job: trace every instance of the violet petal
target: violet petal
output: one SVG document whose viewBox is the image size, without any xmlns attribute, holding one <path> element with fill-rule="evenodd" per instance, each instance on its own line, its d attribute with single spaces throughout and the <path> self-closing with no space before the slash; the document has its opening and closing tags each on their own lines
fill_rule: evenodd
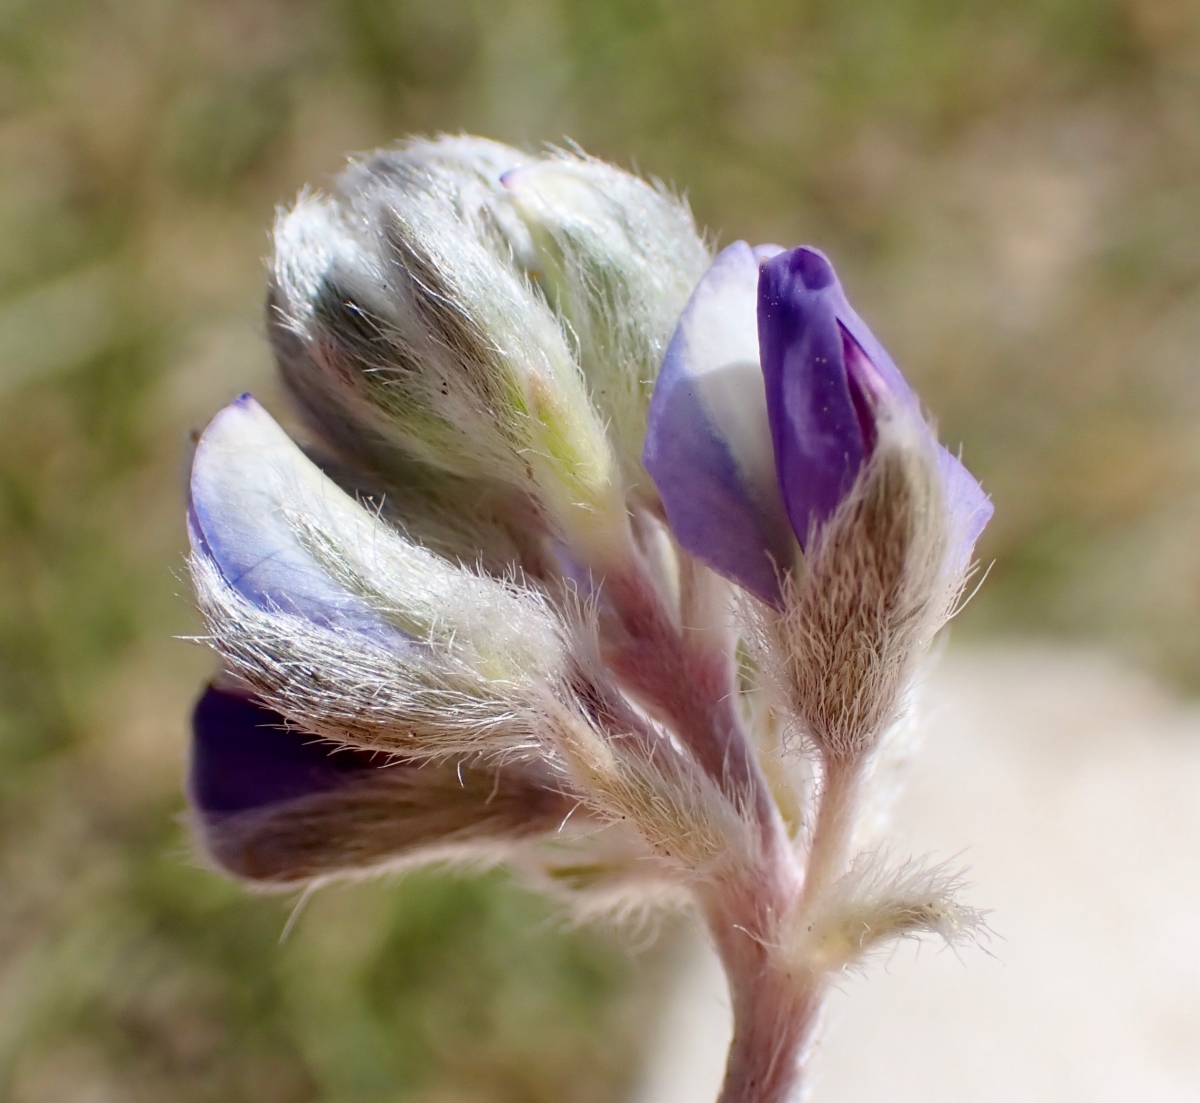
<svg viewBox="0 0 1200 1103">
<path fill-rule="evenodd" d="M 792 527 L 802 546 L 806 546 L 812 526 L 826 520 L 849 490 L 869 450 L 846 370 L 839 311 L 847 305 L 831 265 L 821 253 L 803 246 L 767 259 L 761 267 L 758 294 L 758 331 L 769 418 L 779 482 Z"/>
<path fill-rule="evenodd" d="M 911 417 L 932 442 L 932 435 L 921 413 L 918 399 L 885 349 L 849 303 L 829 261 L 816 249 L 803 247 L 770 257 L 763 265 L 759 293 L 759 329 L 768 405 L 780 480 L 793 528 L 804 545 L 813 524 L 827 519 L 847 491 L 875 443 L 877 410 L 886 402 L 893 415 Z M 974 544 L 992 514 L 992 505 L 978 483 L 954 456 L 939 446 L 938 459 L 952 536 L 947 568 L 959 572 L 967 566 Z"/>
<path fill-rule="evenodd" d="M 193 742 L 188 787 L 193 802 L 203 815 L 226 814 L 276 804 L 336 788 L 387 763 L 378 755 L 332 744 L 290 727 L 283 716 L 250 697 L 210 686 L 197 702 L 193 714 Z"/>
<path fill-rule="evenodd" d="M 793 544 L 779 491 L 767 420 L 767 406 L 759 364 L 756 313 L 759 261 L 747 243 L 738 242 L 725 249 L 700 281 L 683 312 L 664 359 L 651 402 L 643 462 L 658 489 L 676 539 L 694 556 L 771 604 L 780 601 L 778 571 L 791 565 Z"/>
</svg>

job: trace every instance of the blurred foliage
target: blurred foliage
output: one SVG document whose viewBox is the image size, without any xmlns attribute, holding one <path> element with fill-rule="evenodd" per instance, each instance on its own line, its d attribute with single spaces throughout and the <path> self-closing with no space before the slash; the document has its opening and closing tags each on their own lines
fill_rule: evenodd
<svg viewBox="0 0 1200 1103">
<path fill-rule="evenodd" d="M 526 145 L 572 137 L 590 151 L 686 187 L 699 220 L 728 239 L 817 242 L 835 257 L 856 300 L 996 499 L 997 514 L 981 552 L 996 565 L 962 628 L 1102 636 L 1187 683 L 1200 683 L 1200 216 L 1200 10 L 1189 0 L 200 0 L 0 0 L 0 925 L 0 1097 L 23 1103 L 82 1100 L 603 1100 L 621 1096 L 652 1001 L 618 941 L 548 925 L 548 909 L 504 880 L 427 878 L 320 893 L 279 945 L 291 902 L 255 899 L 193 867 L 178 816 L 187 708 L 209 665 L 201 650 L 171 640 L 195 628 L 183 593 L 180 500 L 188 432 L 247 386 L 280 407 L 261 331 L 262 257 L 275 204 L 336 174 L 344 156 L 412 131 L 467 130 Z"/>
</svg>

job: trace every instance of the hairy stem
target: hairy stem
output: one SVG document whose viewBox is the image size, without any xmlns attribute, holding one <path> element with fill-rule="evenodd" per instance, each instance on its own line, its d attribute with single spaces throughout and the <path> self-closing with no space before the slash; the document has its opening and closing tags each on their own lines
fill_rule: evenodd
<svg viewBox="0 0 1200 1103">
<path fill-rule="evenodd" d="M 816 1029 L 827 983 L 823 974 L 794 960 L 785 960 L 779 950 L 786 940 L 786 924 L 803 924 L 829 887 L 848 867 L 862 777 L 862 760 L 826 760 L 819 808 L 802 882 L 794 856 L 788 847 L 767 855 L 759 872 L 741 884 L 723 887 L 705 912 L 728 980 L 735 1027 L 719 1103 L 786 1103 L 799 1095 L 803 1087 L 804 1060 Z"/>
<path fill-rule="evenodd" d="M 788 960 L 783 950 L 789 925 L 844 867 L 852 833 L 858 789 L 858 768 L 828 768 L 810 856 L 814 874 L 804 877 L 738 711 L 738 692 L 729 642 L 720 632 L 684 629 L 670 613 L 657 587 L 639 563 L 605 578 L 604 595 L 617 623 L 607 637 L 606 661 L 633 697 L 672 729 L 734 805 L 751 813 L 760 830 L 758 860 L 730 880 L 693 883 L 728 980 L 735 1026 L 719 1103 L 789 1103 L 801 1090 L 804 1058 L 815 1032 L 826 983 L 823 975 Z"/>
<path fill-rule="evenodd" d="M 803 896 L 800 903 L 801 912 L 807 912 L 814 907 L 822 895 L 848 868 L 858 810 L 863 768 L 862 760 L 858 757 L 843 759 L 826 756 L 817 814 L 806 864 Z"/>
<path fill-rule="evenodd" d="M 817 1025 L 825 984 L 819 975 L 794 970 L 779 954 L 781 926 L 790 911 L 798 885 L 790 855 L 779 855 L 788 863 L 763 870 L 758 881 L 724 887 L 706 909 L 706 915 L 727 979 L 735 1026 L 719 1103 L 789 1103 L 802 1089 L 803 1062 Z"/>
<path fill-rule="evenodd" d="M 729 974 L 735 1029 L 727 1060 L 725 1076 L 717 1103 L 788 1103 L 798 1097 L 804 1085 L 804 1059 L 818 1025 L 824 986 L 818 977 L 810 977 L 802 984 L 786 973 L 765 966 L 745 984 L 737 983 L 733 974 Z"/>
<path fill-rule="evenodd" d="M 605 594 L 620 620 L 618 639 L 605 656 L 622 683 L 651 713 L 671 726 L 701 766 L 736 805 L 747 801 L 765 831 L 778 817 L 737 710 L 737 695 L 733 662 L 726 648 L 713 646 L 705 633 L 687 633 L 674 622 L 650 578 L 641 569 L 630 569 L 605 580 Z"/>
</svg>

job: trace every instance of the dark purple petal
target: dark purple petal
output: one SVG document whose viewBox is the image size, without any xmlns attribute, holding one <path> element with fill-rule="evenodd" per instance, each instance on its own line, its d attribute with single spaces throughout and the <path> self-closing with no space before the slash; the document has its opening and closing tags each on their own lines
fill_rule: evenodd
<svg viewBox="0 0 1200 1103">
<path fill-rule="evenodd" d="M 331 790 L 386 764 L 386 757 L 329 743 L 288 726 L 284 717 L 250 697 L 210 686 L 198 701 L 193 712 L 193 739 L 188 788 L 195 806 L 202 814 L 225 814 L 267 806 Z"/>
<path fill-rule="evenodd" d="M 880 415 L 909 417 L 933 444 L 932 434 L 922 416 L 917 398 L 888 354 L 848 302 L 830 262 L 816 249 L 803 247 L 769 257 L 761 269 L 758 310 L 759 332 L 768 408 L 780 482 L 793 529 L 804 545 L 813 527 L 827 519 L 850 488 L 876 443 Z M 976 481 L 955 457 L 939 447 L 938 459 L 951 535 L 948 568 L 958 572 L 966 567 L 975 542 L 991 515 L 992 505 Z"/>
<path fill-rule="evenodd" d="M 847 373 L 843 330 L 838 314 L 845 300 L 831 265 L 821 253 L 803 246 L 768 259 L 761 265 L 758 296 L 758 333 L 769 420 L 780 486 L 792 527 L 802 546 L 806 546 L 812 527 L 828 519 L 849 489 L 869 452 L 872 439 L 866 430 L 870 421 L 869 400 L 856 376 L 853 387 Z"/>
<path fill-rule="evenodd" d="M 794 548 L 780 497 L 769 440 L 755 317 L 759 261 L 748 245 L 739 241 L 722 252 L 695 289 L 682 315 L 665 356 L 650 406 L 643 462 L 659 492 L 675 536 L 688 552 L 771 604 L 780 601 L 778 571 L 790 567 Z"/>
</svg>

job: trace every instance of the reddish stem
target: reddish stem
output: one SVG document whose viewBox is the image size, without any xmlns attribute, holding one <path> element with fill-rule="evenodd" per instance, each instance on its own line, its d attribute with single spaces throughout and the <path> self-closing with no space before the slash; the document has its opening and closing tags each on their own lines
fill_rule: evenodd
<svg viewBox="0 0 1200 1103">
<path fill-rule="evenodd" d="M 708 901 L 707 920 L 727 977 L 735 1030 L 728 1053 L 725 1076 L 718 1103 L 786 1103 L 800 1093 L 804 1059 L 817 1025 L 825 985 L 819 976 L 797 971 L 780 955 L 783 922 L 793 906 L 799 888 L 791 854 L 783 854 L 744 884 L 721 886 Z"/>
<path fill-rule="evenodd" d="M 735 804 L 749 803 L 758 822 L 766 828 L 779 818 L 737 711 L 737 695 L 732 658 L 723 648 L 713 648 L 705 633 L 686 633 L 674 622 L 652 582 L 642 572 L 634 570 L 606 578 L 604 593 L 618 617 L 622 631 L 619 643 L 611 647 L 605 658 L 626 689 L 654 716 L 669 725 L 686 745 L 700 766 Z"/>
</svg>

